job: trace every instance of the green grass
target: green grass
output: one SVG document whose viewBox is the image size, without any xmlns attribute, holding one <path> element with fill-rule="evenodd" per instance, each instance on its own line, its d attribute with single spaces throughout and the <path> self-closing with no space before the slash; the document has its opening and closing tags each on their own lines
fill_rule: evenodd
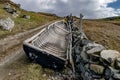
<svg viewBox="0 0 120 80">
<path fill-rule="evenodd" d="M 11 64 L 7 66 L 6 65 L 6 69 L 10 70 L 11 74 L 12 75 L 8 75 L 2 80 L 45 80 L 49 79 L 49 76 L 53 76 L 54 74 L 54 70 L 48 69 L 49 68 L 44 68 L 40 65 L 39 64 L 30 62 L 28 58 L 25 56 L 22 57 L 16 61 L 15 61 Z M 42 75 L 47 74 L 44 76 Z"/>
<path fill-rule="evenodd" d="M 43 70 L 42 72 L 42 67 L 40 65 L 34 64 L 30 64 L 26 70 L 25 71 L 24 75 L 22 77 L 21 75 L 21 80 L 47 80 L 47 78 L 42 76 Z"/>
<path fill-rule="evenodd" d="M 0 4 L 0 19 L 4 18 L 11 17 L 11 15 L 3 9 L 5 5 L 6 4 Z"/>
<path fill-rule="evenodd" d="M 19 14 L 20 15 L 16 18 L 13 18 L 11 14 L 6 12 L 3 8 L 4 8 L 5 4 L 0 4 L 0 16 L 1 20 L 3 17 L 3 19 L 9 17 L 15 22 L 15 25 L 11 32 L 9 31 L 4 30 L 0 28 L 0 38 L 3 38 L 9 35 L 11 35 L 27 30 L 32 29 L 39 26 L 51 21 L 58 19 L 58 17 L 54 16 L 51 15 L 51 16 L 43 14 L 33 12 L 27 11 L 21 9 L 17 9 L 17 10 Z M 23 14 L 30 15 L 30 19 L 26 19 L 22 18 L 22 15 L 25 15 Z"/>
</svg>

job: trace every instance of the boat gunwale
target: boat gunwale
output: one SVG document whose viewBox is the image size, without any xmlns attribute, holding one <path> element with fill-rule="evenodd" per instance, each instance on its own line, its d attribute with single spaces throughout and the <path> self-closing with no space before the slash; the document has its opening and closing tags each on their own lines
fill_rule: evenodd
<svg viewBox="0 0 120 80">
<path fill-rule="evenodd" d="M 41 49 L 29 43 L 29 42 L 33 40 L 43 32 L 48 28 L 48 29 L 55 24 L 59 22 L 63 21 L 62 19 L 61 21 L 57 21 L 51 24 L 44 28 L 39 32 L 33 36 L 27 39 L 23 42 L 23 45 L 26 45 L 30 47 L 39 51 L 44 52 L 51 55 L 56 57 L 62 60 L 66 61 L 66 58 L 61 57 L 56 54 L 48 53 L 47 50 Z M 60 27 L 60 29 L 61 29 L 61 28 Z"/>
</svg>

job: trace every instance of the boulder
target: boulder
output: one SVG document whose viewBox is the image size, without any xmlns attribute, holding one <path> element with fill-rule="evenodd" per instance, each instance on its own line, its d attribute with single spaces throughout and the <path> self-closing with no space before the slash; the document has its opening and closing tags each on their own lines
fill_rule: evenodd
<svg viewBox="0 0 120 80">
<path fill-rule="evenodd" d="M 7 3 L 4 8 L 7 12 L 12 14 L 17 13 L 17 11 L 14 7 L 12 8 L 9 3 Z"/>
<path fill-rule="evenodd" d="M 29 19 L 30 19 L 30 16 L 28 15 L 23 15 L 22 18 Z"/>
<path fill-rule="evenodd" d="M 113 75 L 113 78 L 116 80 L 120 80 L 120 74 L 118 73 L 117 73 Z"/>
<path fill-rule="evenodd" d="M 12 15 L 14 19 L 15 18 L 19 16 L 17 13 L 13 13 Z"/>
<path fill-rule="evenodd" d="M 6 9 L 7 12 L 12 14 L 17 13 L 17 10 L 14 8 L 9 8 L 11 9 Z"/>
<path fill-rule="evenodd" d="M 100 54 L 101 58 L 102 58 L 109 62 L 113 65 L 116 59 L 119 58 L 120 58 L 120 53 L 118 51 L 114 50 L 103 50 Z"/>
<path fill-rule="evenodd" d="M 11 8 L 9 3 L 7 3 L 4 8 L 5 9 L 10 9 Z"/>
<path fill-rule="evenodd" d="M 104 67 L 100 65 L 92 64 L 90 66 L 90 70 L 91 70 L 98 74 L 103 74 L 104 70 Z"/>
<path fill-rule="evenodd" d="M 11 30 L 14 26 L 14 22 L 11 18 L 7 18 L 5 19 L 1 19 L 0 22 L 0 27 L 3 29 L 7 30 Z"/>
<path fill-rule="evenodd" d="M 87 49 L 86 53 L 89 54 L 97 53 L 103 51 L 101 50 L 105 50 L 105 47 L 99 44 L 95 43 L 88 43 L 86 49 L 87 47 Z"/>
</svg>

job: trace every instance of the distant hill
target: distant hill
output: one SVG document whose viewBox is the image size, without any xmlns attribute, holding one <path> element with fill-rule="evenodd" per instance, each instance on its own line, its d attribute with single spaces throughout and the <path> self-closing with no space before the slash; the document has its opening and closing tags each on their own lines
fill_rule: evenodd
<svg viewBox="0 0 120 80">
<path fill-rule="evenodd" d="M 116 21 L 120 20 L 120 16 L 114 16 L 116 17 L 112 17 L 104 18 L 104 20 L 118 20 Z"/>
</svg>

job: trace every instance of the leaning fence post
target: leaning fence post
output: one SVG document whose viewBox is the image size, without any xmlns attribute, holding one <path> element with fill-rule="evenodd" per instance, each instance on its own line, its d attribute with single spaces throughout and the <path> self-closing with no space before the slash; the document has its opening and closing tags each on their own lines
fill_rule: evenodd
<svg viewBox="0 0 120 80">
<path fill-rule="evenodd" d="M 79 30 L 81 34 L 82 32 L 82 20 L 83 16 L 84 15 L 80 14 L 80 25 Z"/>
</svg>

